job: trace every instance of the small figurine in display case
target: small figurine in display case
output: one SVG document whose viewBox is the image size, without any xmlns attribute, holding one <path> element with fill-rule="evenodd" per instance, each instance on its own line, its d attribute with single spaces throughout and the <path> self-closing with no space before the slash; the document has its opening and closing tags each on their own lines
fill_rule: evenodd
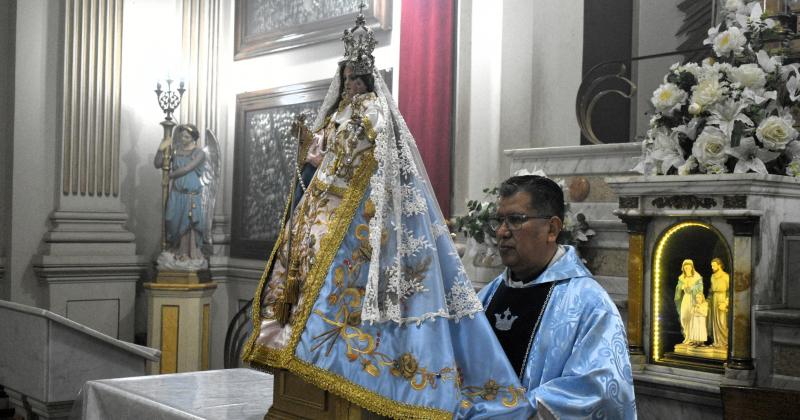
<svg viewBox="0 0 800 420">
<path fill-rule="evenodd" d="M 697 302 L 697 295 L 703 296 L 703 287 L 702 276 L 695 271 L 694 262 L 690 259 L 686 259 L 682 262 L 681 273 L 676 286 L 674 299 L 680 319 L 681 328 L 684 339 L 683 344 L 690 344 L 689 327 L 694 316 L 694 308 Z"/>
<path fill-rule="evenodd" d="M 707 320 L 709 310 L 709 306 L 703 294 L 701 293 L 695 295 L 695 303 L 692 309 L 692 317 L 689 326 L 687 336 L 690 345 L 695 346 L 703 346 L 708 339 Z"/>
</svg>

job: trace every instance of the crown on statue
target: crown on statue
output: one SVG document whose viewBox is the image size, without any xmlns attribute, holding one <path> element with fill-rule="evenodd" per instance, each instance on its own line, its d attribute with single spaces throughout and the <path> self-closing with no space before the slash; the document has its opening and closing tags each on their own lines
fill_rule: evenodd
<svg viewBox="0 0 800 420">
<path fill-rule="evenodd" d="M 377 43 L 374 37 L 373 30 L 365 25 L 366 20 L 363 14 L 364 2 L 362 1 L 359 7 L 359 12 L 356 18 L 354 27 L 345 30 L 342 39 L 345 48 L 344 59 L 352 68 L 355 75 L 371 74 L 374 67 L 374 57 L 372 54 Z"/>
</svg>

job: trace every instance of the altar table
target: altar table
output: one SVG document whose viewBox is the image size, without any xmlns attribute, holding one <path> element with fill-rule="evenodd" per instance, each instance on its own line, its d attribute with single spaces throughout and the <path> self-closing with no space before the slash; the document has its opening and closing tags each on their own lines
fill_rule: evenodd
<svg viewBox="0 0 800 420">
<path fill-rule="evenodd" d="M 207 419 L 246 419 L 261 420 L 272 404 L 273 384 L 273 375 L 250 369 L 229 369 L 220 370 L 90 381 L 86 382 L 75 402 L 70 418 L 87 420 L 104 419 L 158 419 L 162 420 Z"/>
</svg>

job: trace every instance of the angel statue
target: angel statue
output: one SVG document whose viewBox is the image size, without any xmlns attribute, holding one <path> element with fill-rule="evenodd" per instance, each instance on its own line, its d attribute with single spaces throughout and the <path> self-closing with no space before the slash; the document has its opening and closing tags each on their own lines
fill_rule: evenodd
<svg viewBox="0 0 800 420">
<path fill-rule="evenodd" d="M 164 194 L 164 219 L 162 249 L 157 261 L 160 270 L 187 271 L 196 271 L 207 267 L 206 259 L 212 252 L 211 230 L 214 211 L 216 192 L 220 176 L 220 155 L 217 139 L 211 130 L 206 130 L 205 148 L 198 147 L 199 131 L 193 124 L 184 124 L 176 127 L 172 138 L 165 138 L 159 146 L 154 159 L 154 166 L 165 171 Z"/>
</svg>

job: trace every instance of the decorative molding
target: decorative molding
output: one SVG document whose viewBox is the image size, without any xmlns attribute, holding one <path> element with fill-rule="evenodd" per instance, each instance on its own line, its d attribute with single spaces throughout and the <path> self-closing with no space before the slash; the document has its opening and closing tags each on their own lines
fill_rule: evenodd
<svg viewBox="0 0 800 420">
<path fill-rule="evenodd" d="M 62 131 L 63 137 L 62 170 L 63 195 L 119 196 L 119 163 L 121 68 L 123 0 L 66 0 L 64 34 L 65 34 Z"/>
<path fill-rule="evenodd" d="M 659 197 L 652 200 L 652 204 L 657 208 L 662 209 L 667 207 L 682 210 L 697 209 L 701 207 L 706 209 L 710 209 L 717 206 L 717 202 L 713 198 L 707 197 L 699 197 L 692 195 L 673 195 L 675 196 L 663 197 Z"/>
<path fill-rule="evenodd" d="M 639 197 L 624 196 L 618 198 L 619 207 L 626 209 L 634 209 L 639 208 Z"/>
<path fill-rule="evenodd" d="M 87 247 L 93 255 L 38 255 L 32 260 L 31 264 L 40 284 L 47 292 L 46 308 L 53 312 L 67 317 L 67 303 L 78 300 L 82 301 L 115 300 L 119 302 L 115 309 L 105 308 L 95 314 L 96 322 L 85 319 L 79 320 L 92 328 L 110 334 L 111 332 L 102 328 L 111 320 L 116 318 L 117 338 L 131 342 L 134 337 L 134 328 L 135 300 L 137 283 L 148 264 L 143 256 L 129 255 L 103 255 L 96 251 L 102 248 L 99 244 L 74 242 L 65 245 L 65 249 L 79 250 Z"/>
<path fill-rule="evenodd" d="M 229 244 L 230 240 L 230 221 L 228 216 L 220 214 L 215 214 L 214 217 L 213 242 L 216 244 Z"/>
<path fill-rule="evenodd" d="M 595 145 L 565 146 L 561 147 L 526 148 L 522 149 L 512 149 L 504 150 L 504 154 L 509 157 L 514 159 L 537 158 L 560 159 L 558 158 L 573 159 L 584 157 L 590 158 L 599 156 L 620 157 L 627 160 L 628 158 L 641 156 L 641 142 L 633 143 L 622 143 Z"/>
<path fill-rule="evenodd" d="M 626 224 L 628 233 L 631 234 L 645 234 L 652 217 L 648 216 L 619 215 L 617 216 Z"/>
<path fill-rule="evenodd" d="M 747 196 L 743 195 L 737 195 L 733 196 L 723 196 L 723 208 L 729 209 L 734 208 L 732 209 L 741 208 L 747 208 Z"/>
<path fill-rule="evenodd" d="M 741 217 L 731 217 L 726 219 L 728 224 L 730 224 L 733 228 L 734 236 L 742 236 L 751 237 L 754 235 L 756 226 L 758 225 L 759 219 L 758 217 L 748 216 L 743 216 Z"/>
<path fill-rule="evenodd" d="M 748 173 L 744 174 L 705 174 L 658 176 L 611 176 L 606 178 L 606 182 L 614 192 L 621 196 L 644 196 L 666 191 L 682 192 L 688 194 L 711 194 L 715 196 L 736 195 L 777 197 L 790 198 L 800 198 L 800 178 L 770 174 Z M 596 146 L 578 146 L 587 148 Z"/>
<path fill-rule="evenodd" d="M 40 283 L 44 286 L 50 286 L 58 284 L 72 284 L 85 288 L 91 287 L 90 283 L 107 283 L 111 282 L 136 284 L 149 263 L 142 256 L 94 256 L 41 256 L 35 257 L 32 263 L 34 271 L 37 275 Z"/>
<path fill-rule="evenodd" d="M 757 323 L 764 323 L 784 325 L 795 327 L 800 325 L 800 310 L 796 309 L 785 309 L 781 308 L 776 310 L 754 310 L 753 315 Z"/>
</svg>

